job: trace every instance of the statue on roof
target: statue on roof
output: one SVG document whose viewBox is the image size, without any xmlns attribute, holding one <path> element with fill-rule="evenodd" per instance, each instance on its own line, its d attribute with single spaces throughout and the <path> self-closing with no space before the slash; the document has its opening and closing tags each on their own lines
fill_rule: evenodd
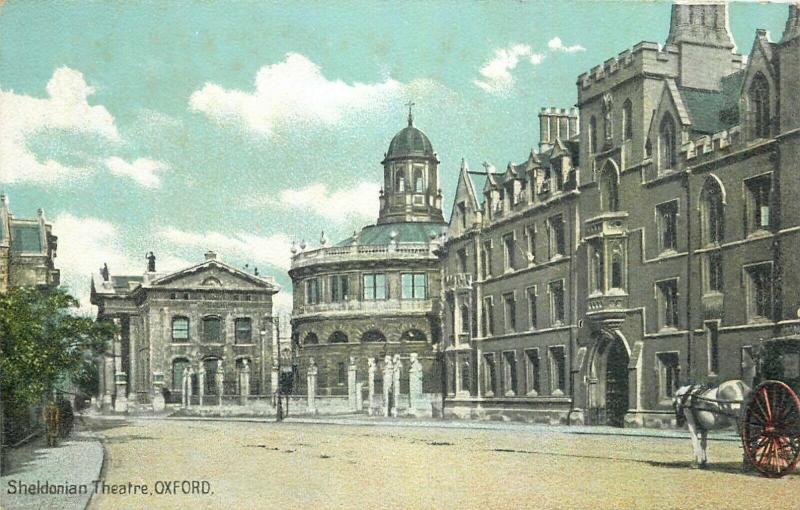
<svg viewBox="0 0 800 510">
<path fill-rule="evenodd" d="M 155 262 L 156 262 L 156 258 L 153 252 L 151 250 L 146 256 L 146 258 L 148 262 L 147 267 L 147 271 L 150 272 L 154 272 L 156 271 L 156 267 Z"/>
<path fill-rule="evenodd" d="M 103 266 L 104 267 L 100 268 L 100 273 L 102 277 L 104 282 L 108 282 L 110 278 L 109 270 L 106 262 Z"/>
</svg>

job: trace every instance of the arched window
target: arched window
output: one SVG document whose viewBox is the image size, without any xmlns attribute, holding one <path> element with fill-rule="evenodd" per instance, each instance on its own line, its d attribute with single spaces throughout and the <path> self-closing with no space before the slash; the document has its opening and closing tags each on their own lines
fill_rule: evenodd
<svg viewBox="0 0 800 510">
<path fill-rule="evenodd" d="M 461 332 L 463 334 L 468 334 L 470 330 L 470 310 L 468 305 L 465 303 L 460 306 Z"/>
<path fill-rule="evenodd" d="M 597 150 L 597 125 L 596 116 L 591 116 L 589 123 L 589 136 L 590 134 L 589 143 L 589 152 L 594 154 Z"/>
<path fill-rule="evenodd" d="M 708 177 L 702 190 L 700 200 L 702 229 L 701 227 L 701 237 L 704 245 L 714 244 L 722 242 L 724 235 L 724 196 L 723 191 L 718 181 L 713 177 Z"/>
<path fill-rule="evenodd" d="M 401 341 L 412 341 L 421 342 L 426 341 L 427 337 L 423 331 L 416 329 L 411 329 L 405 331 L 401 336 Z"/>
<path fill-rule="evenodd" d="M 304 338 L 303 344 L 306 345 L 316 345 L 319 343 L 318 336 L 314 333 L 312 332 L 308 332 Z"/>
<path fill-rule="evenodd" d="M 329 336 L 328 343 L 348 343 L 348 336 L 341 331 L 335 331 Z"/>
<path fill-rule="evenodd" d="M 223 338 L 222 331 L 222 321 L 219 317 L 213 316 L 203 317 L 203 341 L 209 343 L 221 343 Z"/>
<path fill-rule="evenodd" d="M 601 242 L 596 242 L 591 245 L 591 282 L 592 290 L 600 293 L 604 292 L 604 283 L 605 275 L 603 250 Z"/>
<path fill-rule="evenodd" d="M 624 289 L 624 254 L 622 246 L 617 243 L 612 246 L 611 251 L 611 263 L 610 286 L 613 289 Z"/>
<path fill-rule="evenodd" d="M 383 333 L 377 330 L 368 330 L 363 334 L 361 338 L 361 342 L 386 342 L 386 338 Z"/>
<path fill-rule="evenodd" d="M 632 114 L 632 104 L 630 99 L 626 99 L 623 104 L 622 111 L 622 130 L 624 139 L 627 140 L 632 139 L 633 135 Z"/>
<path fill-rule="evenodd" d="M 183 377 L 184 370 L 189 366 L 189 360 L 185 358 L 177 358 L 172 361 L 172 390 L 177 391 L 182 391 Z"/>
<path fill-rule="evenodd" d="M 750 112 L 753 128 L 753 135 L 757 138 L 766 138 L 770 136 L 770 112 L 769 85 L 763 74 L 759 72 L 753 78 L 749 91 Z"/>
<path fill-rule="evenodd" d="M 601 180 L 600 184 L 601 188 L 601 207 L 603 211 L 610 212 L 614 212 L 619 210 L 618 181 L 619 178 L 615 168 L 610 162 L 604 166 L 601 176 Z"/>
<path fill-rule="evenodd" d="M 395 172 L 395 182 L 394 186 L 395 192 L 401 193 L 405 191 L 405 181 L 404 172 L 402 168 L 396 168 Z"/>
<path fill-rule="evenodd" d="M 212 395 L 218 395 L 222 393 L 222 389 L 218 387 L 216 377 L 217 373 L 222 370 L 221 360 L 218 358 L 208 358 L 203 361 L 203 367 L 205 371 L 205 380 L 199 382 L 204 385 L 205 394 Z"/>
<path fill-rule="evenodd" d="M 203 286 L 206 286 L 221 287 L 222 285 L 221 281 L 218 278 L 214 277 L 209 277 L 205 279 L 204 279 L 202 283 Z"/>
<path fill-rule="evenodd" d="M 189 342 L 189 318 L 182 316 L 177 316 L 172 318 L 172 341 L 178 343 L 184 343 Z"/>
<path fill-rule="evenodd" d="M 659 171 L 663 172 L 675 168 L 677 163 L 676 144 L 676 133 L 675 124 L 671 115 L 666 114 L 661 121 L 659 132 Z"/>
<path fill-rule="evenodd" d="M 423 170 L 419 168 L 414 170 L 414 191 L 417 193 L 422 193 L 424 190 L 424 183 Z"/>
</svg>

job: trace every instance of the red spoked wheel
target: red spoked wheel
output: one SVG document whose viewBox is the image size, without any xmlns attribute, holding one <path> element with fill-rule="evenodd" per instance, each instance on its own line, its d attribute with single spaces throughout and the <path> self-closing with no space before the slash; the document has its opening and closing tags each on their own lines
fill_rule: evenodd
<svg viewBox="0 0 800 510">
<path fill-rule="evenodd" d="M 769 380 L 764 382 L 755 389 L 743 414 L 743 421 L 741 430 L 744 451 L 755 469 L 767 477 L 781 477 L 793 470 L 800 459 L 800 398 L 789 386 L 782 382 Z"/>
</svg>

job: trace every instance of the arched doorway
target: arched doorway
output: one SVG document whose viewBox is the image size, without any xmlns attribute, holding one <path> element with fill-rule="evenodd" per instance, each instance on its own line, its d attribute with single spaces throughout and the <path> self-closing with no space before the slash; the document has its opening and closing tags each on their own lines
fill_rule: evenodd
<svg viewBox="0 0 800 510">
<path fill-rule="evenodd" d="M 604 332 L 598 335 L 595 344 L 589 380 L 588 420 L 591 424 L 600 425 L 607 425 L 620 427 L 624 425 L 624 419 L 629 407 L 629 392 L 628 375 L 629 351 L 623 340 L 618 335 Z"/>
</svg>

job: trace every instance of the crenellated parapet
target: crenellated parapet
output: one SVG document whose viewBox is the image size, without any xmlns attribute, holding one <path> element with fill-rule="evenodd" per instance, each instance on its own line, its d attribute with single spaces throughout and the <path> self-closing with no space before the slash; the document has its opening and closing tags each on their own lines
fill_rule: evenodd
<svg viewBox="0 0 800 510">
<path fill-rule="evenodd" d="M 692 164 L 704 156 L 715 153 L 721 153 L 740 143 L 742 139 L 742 127 L 737 125 L 725 130 L 709 135 L 705 135 L 689 141 L 681 146 L 680 153 L 681 160 L 688 164 Z"/>
</svg>

